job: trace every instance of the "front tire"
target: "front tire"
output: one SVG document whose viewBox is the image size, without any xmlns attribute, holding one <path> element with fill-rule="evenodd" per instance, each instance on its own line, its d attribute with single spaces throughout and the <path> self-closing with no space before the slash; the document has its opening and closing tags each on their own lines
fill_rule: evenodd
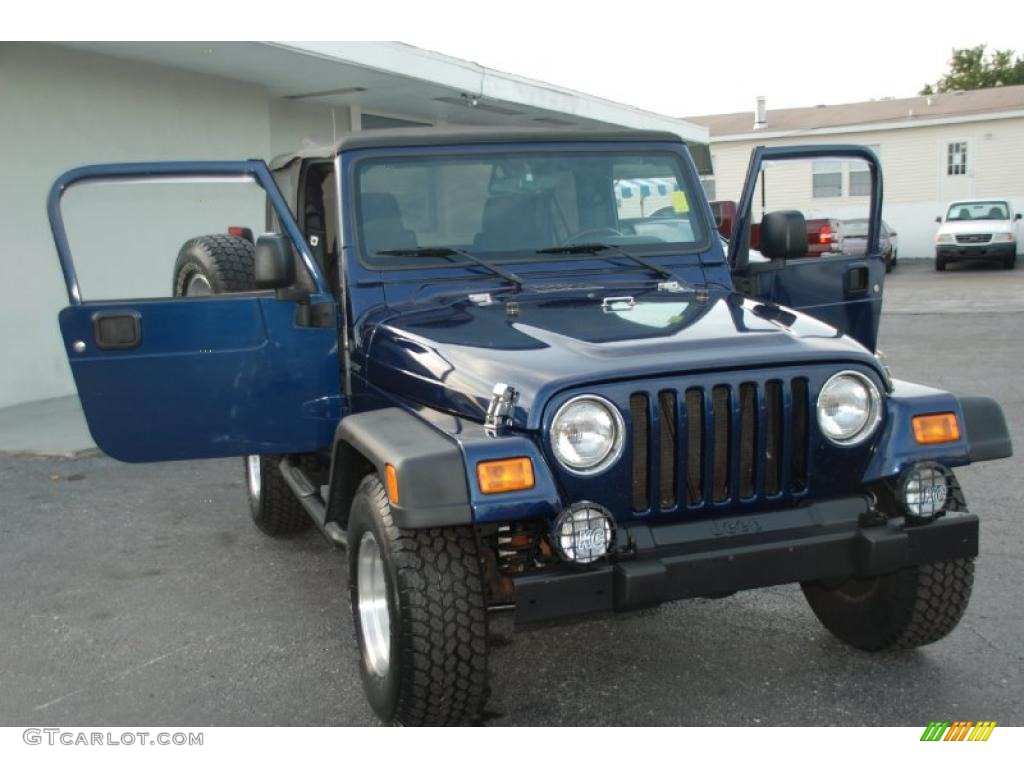
<svg viewBox="0 0 1024 768">
<path fill-rule="evenodd" d="M 947 261 L 944 257 L 936 255 L 935 268 L 938 271 L 945 271 L 947 266 Z"/>
<path fill-rule="evenodd" d="M 353 501 L 347 530 L 350 595 L 364 690 L 374 711 L 384 722 L 405 725 L 465 725 L 478 721 L 487 697 L 487 620 L 481 564 L 473 528 L 467 527 L 403 530 L 394 524 L 387 495 L 377 475 L 372 474 L 363 479 Z"/>
<path fill-rule="evenodd" d="M 280 472 L 279 463 L 280 457 L 264 457 L 252 455 L 243 459 L 245 469 L 246 487 L 251 515 L 254 523 L 265 534 L 275 538 L 295 534 L 308 529 L 313 523 L 308 514 L 289 487 Z"/>
<path fill-rule="evenodd" d="M 1016 258 L 1016 253 L 1012 253 L 1005 256 L 1003 260 L 1003 268 L 1009 270 L 1015 269 L 1017 257 Z"/>
<path fill-rule="evenodd" d="M 914 648 L 932 643 L 946 636 L 957 626 L 968 605 L 974 579 L 974 558 L 966 558 L 907 567 L 888 575 L 864 579 L 852 579 L 833 587 L 817 582 L 802 584 L 804 595 L 819 620 L 836 637 L 857 648 L 868 651 Z"/>
</svg>

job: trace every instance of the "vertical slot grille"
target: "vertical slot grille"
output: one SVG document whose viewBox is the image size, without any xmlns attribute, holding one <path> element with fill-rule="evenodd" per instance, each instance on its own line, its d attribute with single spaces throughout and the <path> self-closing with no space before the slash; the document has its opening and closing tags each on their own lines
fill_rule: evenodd
<svg viewBox="0 0 1024 768">
<path fill-rule="evenodd" d="M 703 465 L 705 435 L 704 437 L 703 399 L 703 392 L 699 389 L 688 389 L 685 394 L 685 403 L 688 417 L 687 422 L 687 504 L 694 505 L 700 503 L 703 499 L 703 484 L 704 480 Z"/>
<path fill-rule="evenodd" d="M 745 383 L 740 386 L 740 408 L 741 416 L 740 420 L 739 493 L 741 498 L 748 498 L 753 496 L 755 492 L 755 471 L 757 436 L 756 432 L 757 416 L 757 396 L 755 384 Z"/>
<path fill-rule="evenodd" d="M 813 407 L 808 377 L 798 376 L 791 379 L 776 379 L 680 389 L 663 389 L 634 393 L 628 398 L 631 421 L 630 459 L 632 468 L 630 500 L 634 512 L 665 511 L 779 496 L 784 493 L 802 494 L 808 490 Z"/>
<path fill-rule="evenodd" d="M 676 403 L 676 391 L 666 390 L 659 393 L 658 398 L 660 419 L 659 442 L 659 472 L 658 476 L 660 508 L 667 509 L 675 506 L 677 494 L 676 485 L 676 459 L 678 451 Z"/>
<path fill-rule="evenodd" d="M 781 490 L 782 450 L 782 412 L 783 408 L 782 397 L 782 386 L 780 381 L 774 380 L 766 383 L 765 390 L 766 422 L 766 437 L 764 463 L 765 471 L 764 489 L 767 496 L 777 495 Z"/>
<path fill-rule="evenodd" d="M 803 491 L 807 486 L 807 464 L 809 417 L 808 383 L 806 378 L 796 378 L 791 381 L 792 407 L 792 437 L 790 474 L 792 489 L 796 491 Z"/>
<path fill-rule="evenodd" d="M 648 460 L 649 420 L 648 397 L 644 394 L 635 394 L 630 397 L 630 410 L 632 426 L 632 506 L 635 511 L 643 511 L 649 507 L 648 492 Z"/>
<path fill-rule="evenodd" d="M 730 389 L 725 386 L 715 386 L 712 391 L 713 440 L 712 489 L 712 499 L 716 502 L 725 501 L 729 496 L 729 471 L 730 441 Z"/>
</svg>

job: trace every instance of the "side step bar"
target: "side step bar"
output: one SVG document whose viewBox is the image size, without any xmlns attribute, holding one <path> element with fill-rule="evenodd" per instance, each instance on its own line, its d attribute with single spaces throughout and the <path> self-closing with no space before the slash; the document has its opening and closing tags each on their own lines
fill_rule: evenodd
<svg viewBox="0 0 1024 768">
<path fill-rule="evenodd" d="M 326 522 L 327 507 L 320 494 L 319 490 L 308 477 L 303 470 L 298 467 L 286 455 L 279 464 L 280 471 L 285 481 L 297 499 L 326 538 L 337 547 L 347 548 L 347 539 L 346 532 L 335 522 Z"/>
</svg>

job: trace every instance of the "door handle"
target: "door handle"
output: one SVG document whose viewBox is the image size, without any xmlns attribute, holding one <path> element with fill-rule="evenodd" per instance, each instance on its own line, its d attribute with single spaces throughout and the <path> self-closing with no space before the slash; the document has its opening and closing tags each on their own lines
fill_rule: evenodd
<svg viewBox="0 0 1024 768">
<path fill-rule="evenodd" d="M 849 268 L 844 275 L 844 292 L 848 295 L 854 295 L 868 292 L 869 276 L 870 278 L 868 267 L 863 265 Z"/>
<path fill-rule="evenodd" d="M 101 350 L 130 349 L 138 347 L 142 340 L 141 325 L 141 315 L 136 311 L 106 311 L 93 313 L 92 320 L 95 344 Z"/>
</svg>

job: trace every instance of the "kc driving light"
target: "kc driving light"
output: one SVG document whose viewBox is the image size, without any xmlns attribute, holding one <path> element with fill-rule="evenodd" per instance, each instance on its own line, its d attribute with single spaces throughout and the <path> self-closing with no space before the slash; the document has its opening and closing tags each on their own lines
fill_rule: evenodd
<svg viewBox="0 0 1024 768">
<path fill-rule="evenodd" d="M 877 386 L 864 375 L 851 371 L 844 371 L 831 377 L 822 388 L 818 397 L 817 416 L 819 426 L 823 434 L 833 442 L 843 445 L 854 445 L 864 441 L 873 433 L 881 419 L 881 397 Z"/>
<path fill-rule="evenodd" d="M 945 513 L 950 493 L 950 472 L 940 465 L 932 462 L 924 462 L 915 465 L 908 470 L 901 480 L 899 495 L 905 509 L 908 523 L 928 522 Z"/>
<path fill-rule="evenodd" d="M 567 401 L 557 412 L 552 422 L 550 438 L 553 452 L 561 464 L 568 470 L 577 474 L 592 474 L 600 471 L 618 459 L 622 452 L 624 440 L 624 423 L 620 412 L 605 399 L 593 396 L 580 396 Z"/>
<path fill-rule="evenodd" d="M 589 564 L 605 556 L 611 547 L 614 527 L 611 515 L 604 507 L 590 502 L 579 502 L 562 511 L 555 521 L 553 531 L 554 544 L 561 557 L 566 561 L 582 564 Z"/>
</svg>

